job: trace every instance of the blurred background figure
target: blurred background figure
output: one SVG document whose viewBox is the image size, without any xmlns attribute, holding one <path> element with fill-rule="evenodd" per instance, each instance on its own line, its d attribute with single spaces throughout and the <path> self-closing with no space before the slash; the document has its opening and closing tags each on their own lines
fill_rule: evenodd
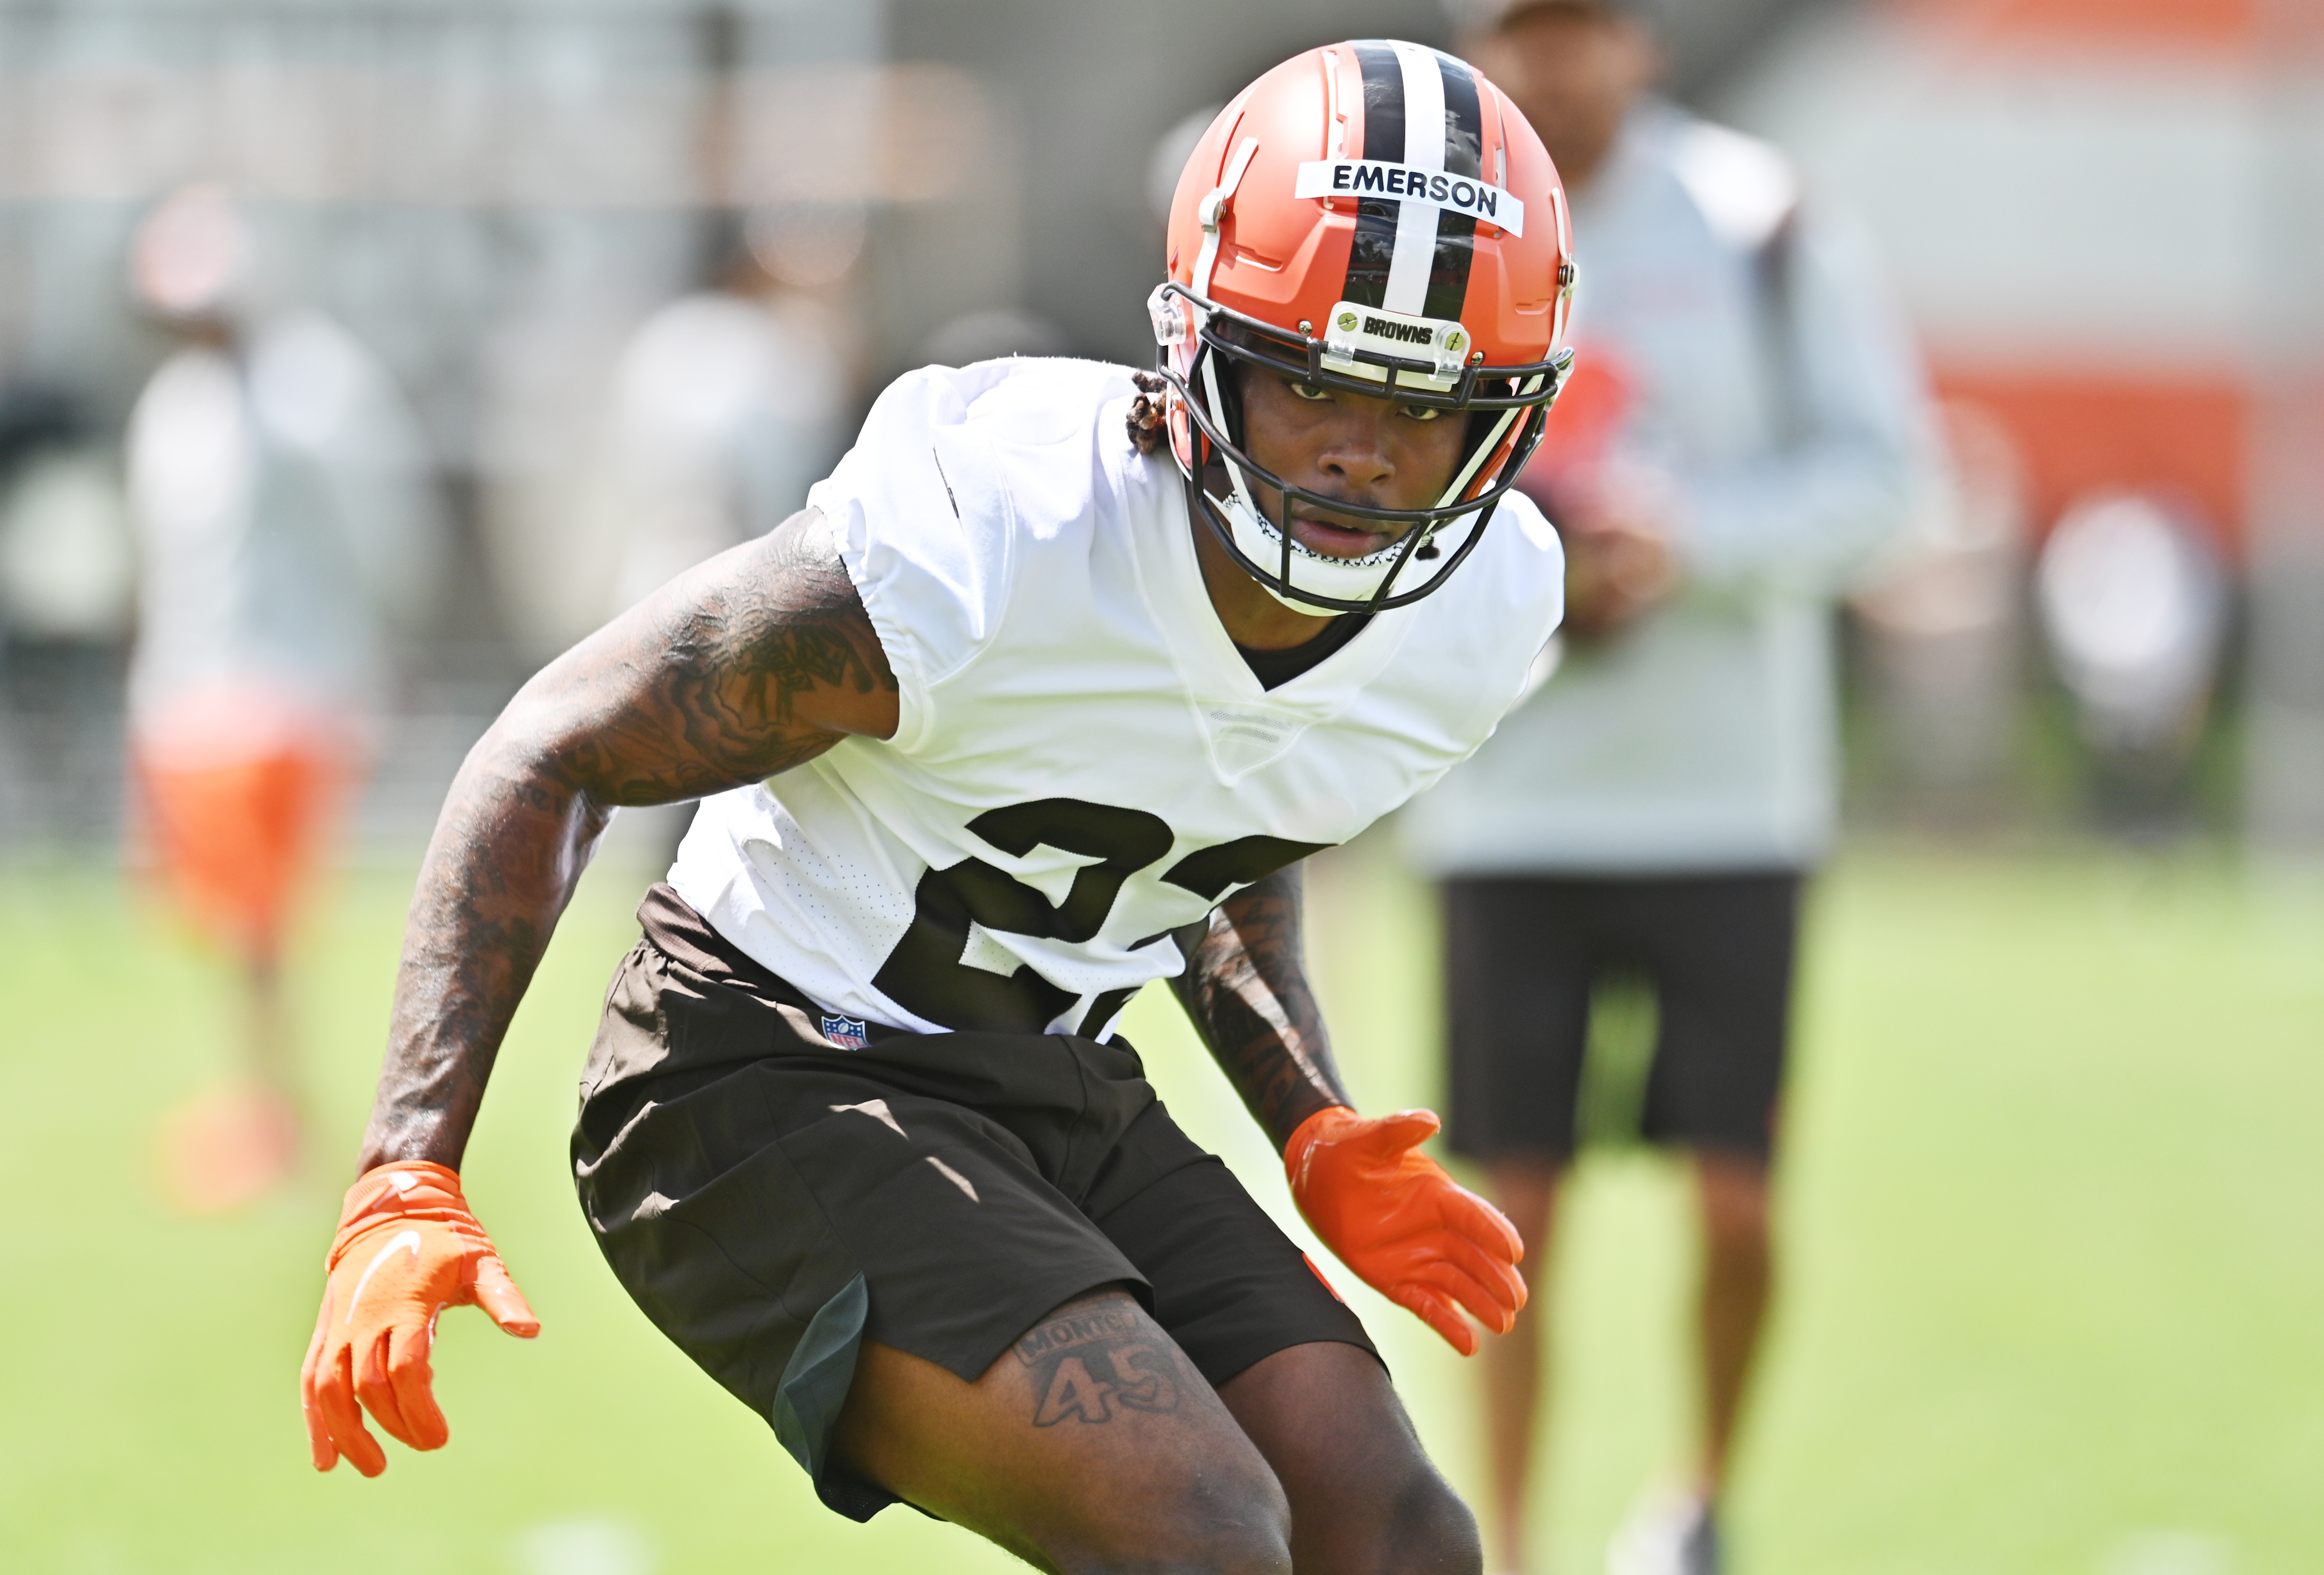
<svg viewBox="0 0 2324 1575">
<path fill-rule="evenodd" d="M 772 208 L 721 227 L 713 281 L 655 310 L 630 338 L 617 364 L 588 507 L 603 514 L 614 549 L 610 592 L 592 625 L 609 619 L 679 572 L 778 523 L 802 505 L 807 486 L 838 457 L 841 420 L 852 403 L 852 383 L 827 318 L 801 291 L 838 282 L 852 269 L 863 246 L 864 222 L 861 210 L 794 211 Z"/>
<path fill-rule="evenodd" d="M 707 200 L 687 221 L 694 286 L 624 322 L 627 290 L 577 280 L 503 329 L 491 353 L 484 545 L 527 654 L 541 660 L 562 650 L 681 571 L 781 522 L 840 452 L 844 419 L 853 412 L 862 352 L 854 293 L 872 222 L 862 181 L 842 170 L 835 183 L 771 182 L 750 166 L 792 139 L 755 136 L 752 102 L 773 97 L 752 67 L 752 28 L 743 11 L 714 5 L 689 19 L 700 80 L 689 113 L 687 185 Z M 823 119 L 859 130 L 874 88 L 850 73 L 826 70 Z"/>
<path fill-rule="evenodd" d="M 2091 785 L 2100 822 L 2135 838 L 2150 838 L 2185 827 L 2185 775 L 2208 712 L 2227 632 L 2227 582 L 2210 544 L 2217 536 L 2185 507 L 2144 493 L 2101 492 L 2079 499 L 2055 524 L 2041 552 L 2034 586 L 2042 628 L 2062 681 L 2075 703 L 2092 766 Z"/>
<path fill-rule="evenodd" d="M 962 366 L 1011 356 L 1059 357 L 1073 354 L 1071 340 L 1062 329 L 1043 316 L 1020 309 L 1006 308 L 967 312 L 943 324 L 920 345 L 917 358 L 921 364 Z"/>
<path fill-rule="evenodd" d="M 866 218 L 859 206 L 790 204 L 709 215 L 705 284 L 653 310 L 620 347 L 584 463 L 551 466 L 498 521 L 494 544 L 542 655 L 572 644 L 687 570 L 776 525 L 804 505 L 807 489 L 838 457 L 855 397 L 847 317 L 832 300 L 854 270 L 864 246 Z M 691 819 L 691 806 L 632 812 L 623 835 L 642 840 L 650 857 L 673 851 Z"/>
<path fill-rule="evenodd" d="M 1554 673 L 1493 739 L 1409 814 L 1410 848 L 1443 883 L 1453 1147 L 1485 1165 L 1491 1193 L 1527 1237 L 1532 1273 L 1547 1264 L 1560 1177 L 1573 1153 L 1576 1098 L 1595 994 L 1628 977 L 1651 992 L 1657 1027 L 1639 1120 L 1645 1137 L 1688 1154 L 1702 1220 L 1701 1456 L 1681 1484 L 1646 1497 L 1609 1554 L 1614 1575 L 1708 1575 L 1720 1568 L 1717 1506 L 1769 1291 L 1768 1179 L 1803 878 L 1830 845 L 1837 804 L 1831 603 L 1854 573 L 1908 518 L 1929 420 L 1918 363 L 1853 236 L 1802 198 L 1791 168 L 1771 147 L 1690 116 L 1648 94 L 1660 51 L 1643 14 L 1616 0 L 1516 0 L 1465 46 L 1532 119 L 1568 183 L 1582 277 L 1576 301 L 1577 372 L 1526 482 L 1560 530 L 1569 552 L 1568 621 Z M 1526 1510 L 1549 1297 L 1537 1296 L 1512 1335 L 1489 1345 L 1485 1377 L 1491 1478 L 1489 1525 L 1503 1569 L 1525 1568 L 1531 1539 Z"/>
<path fill-rule="evenodd" d="M 53 718 L 96 716 L 117 721 L 123 648 L 133 619 L 134 561 L 116 455 L 78 399 L 47 382 L 23 380 L 0 385 L 0 824 L 14 829 L 39 820 L 36 805 L 53 806 L 81 836 L 107 834 L 103 795 L 83 791 L 88 780 L 117 781 L 121 774 L 117 727 L 53 726 Z"/>
<path fill-rule="evenodd" d="M 343 329 L 314 311 L 249 321 L 248 290 L 256 260 L 251 230 L 222 187 L 194 184 L 161 201 L 135 236 L 131 273 L 137 297 L 180 341 L 139 396 L 128 426 L 125 470 L 142 570 L 128 698 L 131 762 L 151 855 L 162 887 L 189 921 L 229 954 L 242 977 L 244 1063 L 238 1079 L 171 1115 L 162 1136 L 163 1181 L 180 1207 L 208 1212 L 244 1202 L 290 1175 L 300 1157 L 298 1074 L 281 977 L 285 932 L 294 900 L 365 753 L 368 723 L 383 701 L 382 617 L 413 614 L 432 580 L 437 511 L 417 427 L 384 369 Z"/>
<path fill-rule="evenodd" d="M 2029 526 L 2023 459 L 2005 430 L 1976 405 L 1956 401 L 1941 410 L 1947 464 L 1906 530 L 1883 554 L 1849 604 L 1856 616 L 1865 704 L 1853 719 L 1868 737 L 1851 756 L 1859 778 L 1871 778 L 1871 796 L 1906 826 L 1938 834 L 1975 833 L 2006 823 L 2016 809 L 2017 769 L 2024 738 L 2025 596 Z"/>
</svg>

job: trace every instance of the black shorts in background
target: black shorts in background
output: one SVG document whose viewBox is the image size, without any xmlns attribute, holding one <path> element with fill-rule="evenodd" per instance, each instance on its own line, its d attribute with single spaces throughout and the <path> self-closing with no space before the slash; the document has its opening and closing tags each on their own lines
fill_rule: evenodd
<svg viewBox="0 0 2324 1575">
<path fill-rule="evenodd" d="M 820 1008 L 720 938 L 666 886 L 655 886 L 640 913 L 647 934 L 617 969 L 586 1074 L 571 1152 L 583 1209 L 615 1275 L 651 1320 L 713 1377 L 767 1420 L 834 1510 L 865 1520 L 894 1496 L 832 1466 L 827 1444 L 865 1338 L 915 1354 L 972 1382 L 1046 1313 L 1086 1291 L 1117 1283 L 1136 1294 L 1213 1386 L 1288 1346 L 1330 1340 L 1374 1350 L 1358 1320 L 1223 1165 L 1176 1128 L 1126 1042 L 1000 1032 L 918 1035 L 873 1027 L 859 1050 L 825 1038 Z"/>
<path fill-rule="evenodd" d="M 1452 878 L 1443 885 L 1451 1090 L 1448 1140 L 1454 1152 L 1477 1159 L 1571 1156 L 1592 987 L 1608 974 L 1641 975 L 1655 995 L 1658 1030 L 1641 1124 L 1648 1141 L 1767 1157 L 1785 1057 L 1802 876 L 1783 873 L 1609 878 L 1505 876 Z"/>
</svg>

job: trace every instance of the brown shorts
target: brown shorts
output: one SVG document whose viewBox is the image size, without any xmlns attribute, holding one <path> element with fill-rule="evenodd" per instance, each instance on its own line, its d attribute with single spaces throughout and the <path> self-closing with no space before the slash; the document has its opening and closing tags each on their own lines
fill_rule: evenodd
<svg viewBox="0 0 2324 1575">
<path fill-rule="evenodd" d="M 1289 1345 L 1333 1340 L 1373 1349 L 1358 1320 L 1223 1166 L 1175 1126 L 1126 1042 L 1010 1033 L 914 1034 L 874 1028 L 860 1050 L 825 1037 L 819 1007 L 724 942 L 666 886 L 656 886 L 640 913 L 648 933 L 617 969 L 586 1074 L 571 1152 L 583 1209 L 614 1273 L 650 1319 L 717 1381 L 768 1421 L 833 1509 L 865 1520 L 894 1496 L 830 1466 L 827 1443 L 865 1338 L 918 1355 L 972 1382 L 1047 1312 L 1085 1291 L 1117 1283 L 1135 1293 L 1214 1385 Z"/>
</svg>

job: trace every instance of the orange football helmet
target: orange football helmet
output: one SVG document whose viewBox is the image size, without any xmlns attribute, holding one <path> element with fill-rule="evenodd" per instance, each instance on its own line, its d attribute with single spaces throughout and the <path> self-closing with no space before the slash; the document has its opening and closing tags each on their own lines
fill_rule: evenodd
<svg viewBox="0 0 2324 1575">
<path fill-rule="evenodd" d="M 1373 611 L 1405 605 L 1437 588 L 1473 549 L 1536 443 L 1572 359 L 1563 345 L 1574 276 L 1567 201 L 1549 155 L 1513 103 L 1471 66 L 1434 50 L 1401 42 L 1357 41 L 1317 48 L 1272 69 L 1225 107 L 1199 142 L 1177 184 L 1167 230 L 1167 277 L 1148 300 L 1168 394 L 1166 422 L 1190 503 L 1238 561 L 1282 601 L 1305 611 Z M 1467 414 L 1470 440 L 1449 488 L 1433 507 L 1411 511 L 1360 505 L 1288 485 L 1252 462 L 1241 434 L 1237 366 L 1266 368 L 1320 386 Z M 1279 491 L 1286 513 L 1299 499 L 1339 514 L 1407 526 L 1390 546 L 1357 561 L 1313 553 L 1255 505 L 1250 477 Z"/>
</svg>

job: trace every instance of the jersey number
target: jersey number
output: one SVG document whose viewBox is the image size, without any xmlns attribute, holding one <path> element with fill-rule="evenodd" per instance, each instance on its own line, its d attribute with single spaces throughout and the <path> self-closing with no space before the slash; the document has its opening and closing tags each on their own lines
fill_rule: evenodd
<svg viewBox="0 0 2324 1575">
<path fill-rule="evenodd" d="M 874 987 L 918 1016 L 954 1029 L 1041 1033 L 1079 996 L 1022 965 L 1005 976 L 963 963 L 972 922 L 991 932 L 1079 942 L 1093 940 L 1106 924 L 1124 881 L 1164 857 L 1176 838 L 1167 822 L 1148 811 L 1056 797 L 988 811 L 970 822 L 967 829 L 990 844 L 1019 857 L 1041 845 L 1098 860 L 1078 870 L 1063 903 L 1052 905 L 1043 894 L 980 859 L 970 857 L 946 869 L 927 869 L 918 885 L 914 921 L 872 981 Z M 1250 884 L 1328 845 L 1251 835 L 1190 854 L 1164 872 L 1163 879 L 1214 903 L 1230 886 Z M 1101 993 L 1083 1014 L 1080 1028 L 1100 1031 L 1136 990 L 1131 987 Z"/>
</svg>

